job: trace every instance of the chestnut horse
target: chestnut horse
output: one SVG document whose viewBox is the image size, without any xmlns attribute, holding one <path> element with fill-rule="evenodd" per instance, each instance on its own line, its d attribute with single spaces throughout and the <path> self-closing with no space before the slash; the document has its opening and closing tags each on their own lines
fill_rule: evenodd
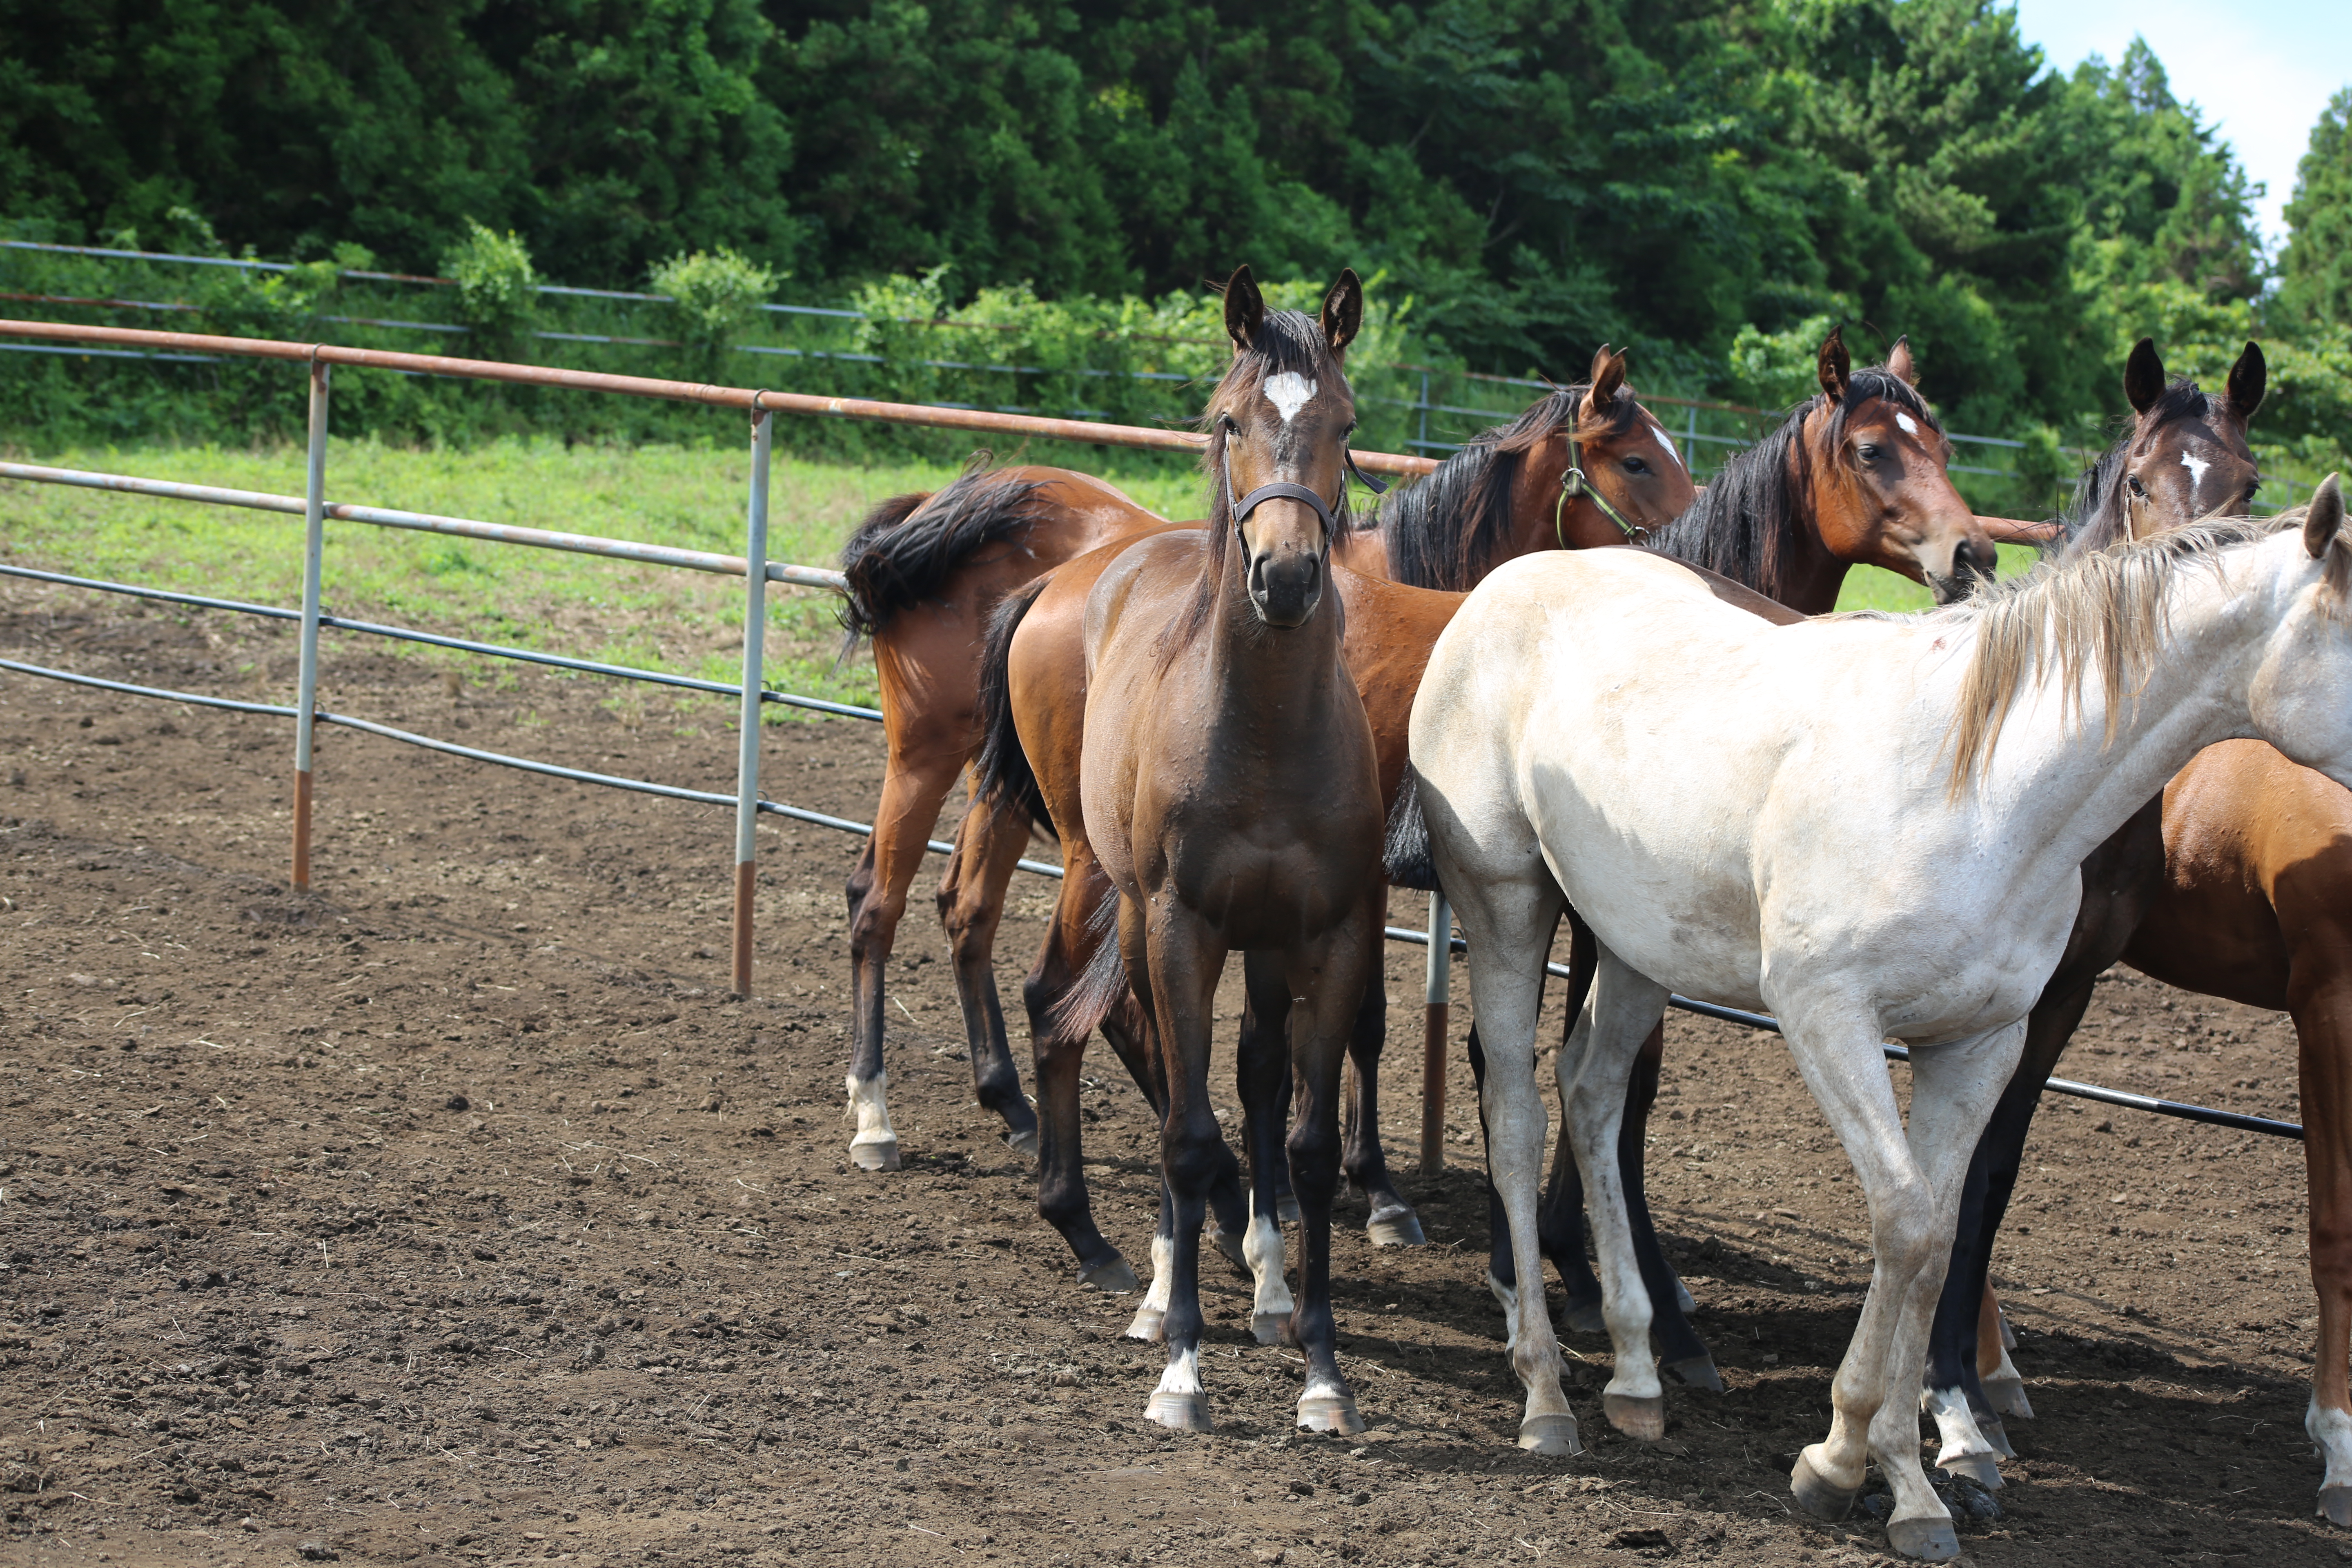
<svg viewBox="0 0 2352 1568">
<path fill-rule="evenodd" d="M 1286 1161 L 1302 1215 L 1301 1293 L 1289 1300 L 1277 1262 L 1255 1305 L 1261 1338 L 1283 1314 L 1307 1363 L 1297 1423 L 1314 1430 L 1361 1431 L 1363 1424 L 1338 1363 L 1329 1295 L 1329 1219 L 1339 1175 L 1338 1099 L 1349 1031 L 1381 951 L 1376 868 L 1382 823 L 1370 731 L 1341 655 L 1342 604 L 1330 588 L 1329 552 L 1342 525 L 1353 404 L 1340 358 L 1361 321 L 1361 287 L 1349 270 L 1328 292 L 1319 319 L 1267 310 L 1245 267 L 1229 279 L 1223 304 L 1235 357 L 1208 405 L 1213 511 L 1207 531 L 1150 535 L 1123 550 L 1094 585 L 1084 619 L 1088 682 L 1079 795 L 1048 802 L 1059 820 L 1082 819 L 1087 846 L 1116 890 L 1117 947 L 1106 945 L 1071 1003 L 1087 1027 L 1130 991 L 1150 1017 L 1165 1100 L 1160 1122 L 1164 1205 L 1173 1233 L 1161 1271 L 1172 1279 L 1164 1322 L 1168 1366 L 1147 1406 L 1147 1418 L 1181 1430 L 1212 1426 L 1199 1367 L 1198 1254 L 1208 1194 L 1226 1147 L 1207 1095 L 1216 990 L 1229 953 L 1240 951 L 1254 990 L 1278 984 L 1293 1001 L 1288 1055 L 1301 1100 L 1289 1130 Z M 1250 1116 L 1252 1188 L 1248 1253 L 1282 1255 L 1274 1215 L 1285 1062 L 1270 1029 L 1239 1052 L 1239 1077 Z"/>
<path fill-rule="evenodd" d="M 977 666 L 988 615 L 1010 590 L 1107 542 L 1171 525 L 1101 479 L 1055 468 L 974 469 L 935 495 L 899 496 L 880 504 L 843 550 L 846 628 L 873 641 L 888 753 L 875 827 L 847 883 L 854 1017 L 849 1089 L 853 1162 L 868 1170 L 896 1169 L 899 1152 L 887 1113 L 884 1057 L 887 965 L 909 890 L 946 795 L 979 749 Z M 1334 556 L 1364 573 L 1431 585 L 1465 586 L 1497 562 L 1539 549 L 1614 542 L 1675 517 L 1696 494 L 1663 426 L 1618 391 L 1624 358 L 1603 348 L 1592 363 L 1598 400 L 1580 384 L 1547 395 L 1509 426 L 1478 437 L 1424 479 L 1386 496 L 1370 524 L 1342 535 Z M 1004 1120 L 1008 1142 L 1025 1154 L 1035 1151 L 1035 1123 L 1009 1051 L 992 963 L 995 931 L 1026 833 L 988 834 L 983 825 L 960 837 L 939 890 L 979 1102 Z M 1349 1174 L 1392 1199 L 1371 1121 L 1358 1110 L 1350 1123 Z M 1382 1230 L 1384 1239 L 1412 1240 L 1406 1209 Z M 1576 412 L 1591 400 L 1602 416 L 1580 426 Z"/>
</svg>

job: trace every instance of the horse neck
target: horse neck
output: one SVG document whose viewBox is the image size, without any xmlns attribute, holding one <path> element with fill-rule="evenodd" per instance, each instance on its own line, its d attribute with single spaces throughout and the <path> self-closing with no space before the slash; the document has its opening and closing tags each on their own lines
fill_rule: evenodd
<svg viewBox="0 0 2352 1568">
<path fill-rule="evenodd" d="M 2020 689 L 1980 787 L 2039 822 L 2065 822 L 2061 851 L 2074 865 L 2150 799 L 2200 750 L 2218 742 L 2252 734 L 2250 692 L 2286 604 L 2286 589 L 2263 565 L 2268 551 L 2237 552 L 2216 571 L 2199 562 L 2177 567 L 2164 595 L 2162 647 L 2148 659 L 2144 685 L 2124 694 L 2108 739 L 2108 709 L 2095 669 L 2083 671 L 2079 708 L 2070 715 L 2054 660 L 2047 657 Z"/>
<path fill-rule="evenodd" d="M 1773 557 L 1780 563 L 1780 581 L 1769 590 L 1771 596 L 1789 608 L 1807 616 L 1830 614 L 1836 608 L 1845 576 L 1852 563 L 1832 552 L 1820 531 L 1823 492 L 1834 481 L 1827 465 L 1811 464 L 1811 475 L 1801 474 L 1797 468 L 1809 434 L 1801 429 L 1782 464 L 1782 481 L 1788 488 L 1789 504 L 1783 510 L 1785 538 L 1773 543 Z"/>
</svg>

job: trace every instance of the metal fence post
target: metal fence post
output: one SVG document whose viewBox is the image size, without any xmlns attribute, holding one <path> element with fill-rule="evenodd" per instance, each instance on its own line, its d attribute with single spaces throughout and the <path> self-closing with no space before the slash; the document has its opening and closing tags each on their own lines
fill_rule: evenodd
<svg viewBox="0 0 2352 1568">
<path fill-rule="evenodd" d="M 753 920 L 766 595 L 769 487 L 772 414 L 760 406 L 757 394 L 752 405 L 751 461 L 746 537 L 746 593 L 740 708 L 732 942 L 732 991 L 744 997 L 751 994 Z"/>
<path fill-rule="evenodd" d="M 323 548 L 323 482 L 327 442 L 331 366 L 313 358 L 310 367 L 305 507 L 305 552 L 299 660 L 291 885 L 297 892 L 310 887 L 314 718 L 316 702 Z"/>
<path fill-rule="evenodd" d="M 1695 401 L 1687 409 L 1685 439 L 1684 445 L 1684 459 L 1686 471 L 1695 472 L 1696 441 L 1698 409 Z"/>
<path fill-rule="evenodd" d="M 1443 892 L 1433 891 L 1430 896 L 1426 966 L 1421 1173 L 1433 1176 L 1443 1173 L 1445 1086 L 1450 989 L 1452 921 L 1450 907 Z"/>
<path fill-rule="evenodd" d="M 1419 440 L 1415 449 L 1425 453 L 1429 439 L 1430 387 L 1428 372 L 1423 372 L 1420 377 Z"/>
</svg>

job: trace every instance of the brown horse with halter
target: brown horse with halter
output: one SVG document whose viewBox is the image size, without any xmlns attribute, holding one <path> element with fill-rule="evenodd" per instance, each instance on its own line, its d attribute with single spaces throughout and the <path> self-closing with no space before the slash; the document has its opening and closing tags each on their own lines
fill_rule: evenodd
<svg viewBox="0 0 2352 1568">
<path fill-rule="evenodd" d="M 887 763 L 874 830 L 847 883 L 854 1020 L 848 1096 L 856 1128 L 849 1152 L 862 1169 L 895 1169 L 899 1151 L 887 1114 L 884 1054 L 887 968 L 911 886 L 946 796 L 980 748 L 977 667 L 988 616 L 1004 595 L 1066 560 L 1170 523 L 1101 479 L 1055 468 L 1020 467 L 970 472 L 936 494 L 901 496 L 881 503 L 843 549 L 845 627 L 872 641 L 885 721 Z M 1548 395 L 1508 426 L 1481 436 L 1423 479 L 1388 495 L 1364 527 L 1349 529 L 1334 546 L 1334 558 L 1368 575 L 1444 584 L 1532 550 L 1613 542 L 1675 516 L 1695 493 L 1668 436 L 1644 409 L 1614 396 L 1624 357 L 1603 350 L 1593 362 L 1602 417 L 1580 425 L 1583 385 Z M 960 836 L 937 896 L 951 953 L 979 1102 L 1003 1118 L 1012 1147 L 1034 1153 L 1036 1125 L 1009 1050 L 992 966 L 994 935 L 1026 834 L 1015 828 L 993 835 L 982 827 Z M 1380 1160 L 1375 1122 L 1359 1109 L 1350 1121 L 1349 1177 L 1395 1198 Z M 1412 1240 L 1408 1207 L 1384 1231 L 1391 1239 Z"/>
<path fill-rule="evenodd" d="M 1294 1000 L 1287 1061 L 1302 1099 L 1289 1128 L 1287 1163 L 1303 1216 L 1301 1296 L 1288 1300 L 1273 1215 L 1285 1058 L 1270 1030 L 1241 1051 L 1237 1068 L 1251 1120 L 1251 1251 L 1275 1255 L 1272 1299 L 1261 1278 L 1259 1321 L 1284 1310 L 1308 1365 L 1297 1421 L 1311 1429 L 1361 1430 L 1362 1422 L 1338 1363 L 1329 1297 L 1328 1223 L 1339 1170 L 1338 1100 L 1348 1032 L 1381 950 L 1375 867 L 1382 825 L 1370 732 L 1341 654 L 1343 607 L 1330 586 L 1329 552 L 1341 527 L 1354 405 L 1340 359 L 1361 321 L 1361 287 L 1349 271 L 1329 289 L 1318 321 L 1294 312 L 1267 312 L 1245 267 L 1227 283 L 1224 318 L 1235 357 L 1208 405 L 1213 510 L 1208 530 L 1150 536 L 1122 550 L 1096 583 L 1086 611 L 1087 691 L 1080 797 L 1050 803 L 1062 817 L 1077 813 L 1099 869 L 1116 889 L 1117 948 L 1106 945 L 1072 1004 L 1098 1016 L 1129 989 L 1150 1018 L 1160 1060 L 1163 1203 L 1174 1224 L 1164 1328 L 1169 1365 L 1146 1410 L 1150 1420 L 1200 1431 L 1212 1425 L 1199 1371 L 1198 1248 L 1210 1189 L 1225 1147 L 1207 1094 L 1216 990 L 1228 953 L 1240 951 L 1254 990 L 1277 984 Z"/>
<path fill-rule="evenodd" d="M 1088 920 L 1100 896 L 1085 886 L 1095 871 L 1082 826 L 1047 804 L 1054 795 L 1075 798 L 1081 763 L 1086 698 L 1085 615 L 1096 580 L 1118 552 L 1110 546 L 1070 563 L 1008 600 L 991 639 L 984 700 L 991 732 L 982 758 L 982 796 L 1004 804 L 1026 803 L 1036 821 L 1059 832 L 1068 879 L 1024 993 L 1036 1053 L 1041 1134 L 1039 1210 L 1069 1242 L 1087 1282 L 1124 1287 L 1133 1272 L 1092 1221 L 1082 1174 L 1077 1082 L 1087 1034 L 1064 1001 L 1107 936 Z M 1925 404 L 1901 376 L 1883 368 L 1853 372 L 1835 337 L 1822 352 L 1823 397 L 1851 405 L 1841 423 L 1810 404 L 1763 447 L 1738 458 L 1708 497 L 1747 498 L 1738 510 L 1719 500 L 1701 538 L 1740 536 L 1716 555 L 1736 561 L 1809 560 L 1813 545 L 1782 542 L 1784 531 L 1816 541 L 1825 527 L 1857 556 L 1894 560 L 1911 540 L 1921 558 L 1904 558 L 1916 578 L 1971 556 L 1981 529 L 1944 473 L 1948 453 Z M 1409 711 L 1432 647 L 1461 601 L 1461 593 L 1427 591 L 1334 570 L 1333 580 L 1346 605 L 1346 655 L 1373 729 L 1383 804 L 1396 801 L 1404 773 Z M 1599 1300 L 1580 1247 L 1580 1191 L 1554 1173 L 1546 1248 L 1576 1289 L 1580 1279 Z M 1661 1314 L 1661 1342 L 1693 1382 L 1713 1379 L 1704 1347 L 1677 1312 L 1678 1331 Z M 1578 428 L 1605 423 L 1611 403 L 1630 405 L 1632 394 L 1605 377 L 1584 391 Z M 1157 1103 L 1160 1092 L 1132 1059 L 1141 1047 L 1138 1022 L 1112 1014 L 1103 1029 Z M 1280 1027 L 1283 995 L 1250 990 L 1244 1030 Z M 1369 988 L 1356 1038 L 1378 1043 L 1385 1000 L 1377 981 Z M 1727 582 L 1721 591 L 1760 614 L 1790 615 L 1770 601 Z M 1865 466 L 1839 457 L 1844 447 L 1890 447 L 1897 460 Z M 1148 1300 L 1130 1332 L 1156 1338 L 1160 1307 Z M 1777 488 L 1749 482 L 1755 468 L 1785 477 Z M 1498 1288 L 1510 1288 L 1507 1252 L 1498 1264 Z M 1644 1093 L 1655 1095 L 1655 1040 Z M 993 815 L 976 811 L 966 818 L 965 833 Z M 1359 1095 L 1372 1069 L 1358 1057 Z M 1444 564 L 1453 552 L 1436 549 L 1421 556 Z M 1789 448 L 1800 439 L 1814 448 L 1800 459 Z M 1171 1240 L 1164 1227 L 1154 1250 Z"/>
</svg>

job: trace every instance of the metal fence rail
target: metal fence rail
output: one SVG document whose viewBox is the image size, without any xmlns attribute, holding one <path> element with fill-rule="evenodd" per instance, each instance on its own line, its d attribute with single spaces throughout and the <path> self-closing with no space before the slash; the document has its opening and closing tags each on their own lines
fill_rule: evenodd
<svg viewBox="0 0 2352 1568">
<path fill-rule="evenodd" d="M 771 422 L 776 410 L 1193 451 L 1205 439 L 1194 434 L 851 399 L 821 398 L 654 379 L 269 341 L 0 320 L 0 334 L 298 361 L 309 367 L 310 415 L 302 498 L 23 464 L 0 463 L 0 477 L 304 516 L 303 607 L 299 611 L 0 563 L 0 575 L 300 623 L 301 646 L 296 705 L 261 703 L 142 686 L 0 658 L 0 669 L 131 695 L 297 721 L 293 885 L 309 887 L 313 725 L 322 722 L 468 760 L 572 782 L 738 810 L 731 977 L 737 994 L 751 994 L 756 820 L 761 814 L 868 837 L 871 826 L 761 798 L 758 793 L 760 707 L 770 701 L 874 721 L 877 710 L 766 689 L 761 673 L 768 582 L 840 590 L 846 583 L 840 572 L 768 561 L 766 537 Z M 739 556 L 324 500 L 330 369 L 333 363 L 591 390 L 739 407 L 751 413 L 752 458 L 744 555 Z M 743 677 L 735 685 L 330 616 L 322 607 L 323 526 L 330 518 L 745 578 Z M 318 633 L 321 626 L 740 699 L 737 791 L 730 795 L 594 773 L 459 744 L 317 707 Z M 1467 950 L 1459 937 L 1433 945 L 1429 931 L 1453 928 L 1443 896 L 1432 895 L 1430 931 L 1386 926 L 1387 939 L 1430 947 L 1423 1153 L 1426 1166 L 1442 1129 L 1444 1022 L 1453 950 Z M 2249 1131 L 2301 1138 L 2299 1125 L 2051 1079 L 2052 1091 Z M 1693 1013 L 1777 1033 L 1773 1018 L 1675 995 L 1671 1005 Z M 1359 467 L 1389 473 L 1426 473 L 1433 459 L 1359 452 Z M 1062 868 L 1024 858 L 1019 868 L 1059 879 Z M 2023 533 L 2041 526 L 1990 519 Z M 932 853 L 953 853 L 952 844 L 930 839 Z M 1890 1058 L 1908 1060 L 1906 1048 L 1887 1046 Z M 1548 963 L 1547 973 L 1567 978 L 1566 967 Z"/>
</svg>

